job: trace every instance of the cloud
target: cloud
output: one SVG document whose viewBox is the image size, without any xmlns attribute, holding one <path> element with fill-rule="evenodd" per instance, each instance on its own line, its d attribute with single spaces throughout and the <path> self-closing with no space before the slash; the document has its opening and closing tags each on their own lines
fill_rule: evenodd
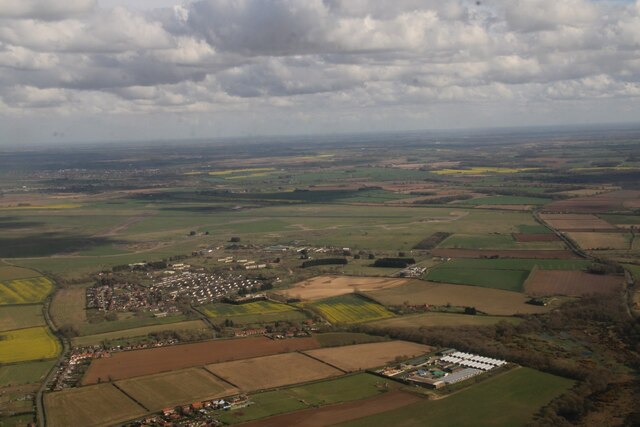
<svg viewBox="0 0 640 427">
<path fill-rule="evenodd" d="M 28 18 L 48 20 L 64 19 L 70 16 L 81 15 L 89 12 L 95 9 L 96 5 L 96 0 L 3 0 L 0 4 L 0 18 Z"/>
<path fill-rule="evenodd" d="M 0 123 L 4 120 L 43 113 L 64 116 L 95 113 L 112 115 L 142 114 L 154 121 L 165 114 L 212 114 L 222 120 L 223 114 L 243 114 L 247 117 L 292 117 L 293 113 L 309 118 L 340 119 L 342 123 L 358 123 L 366 130 L 369 117 L 406 117 L 430 117 L 439 123 L 453 104 L 466 108 L 477 105 L 500 120 L 504 111 L 521 112 L 526 118 L 526 106 L 541 106 L 535 111 L 551 111 L 563 102 L 594 106 L 594 117 L 603 115 L 596 103 L 606 99 L 609 112 L 618 99 L 621 110 L 628 111 L 628 101 L 639 97 L 640 70 L 640 2 L 599 2 L 587 0 L 492 0 L 476 1 L 398 0 L 390 3 L 373 0 L 204 0 L 185 2 L 177 0 L 175 6 L 141 10 L 123 7 L 101 7 L 93 1 L 9 1 L 0 2 Z"/>
</svg>

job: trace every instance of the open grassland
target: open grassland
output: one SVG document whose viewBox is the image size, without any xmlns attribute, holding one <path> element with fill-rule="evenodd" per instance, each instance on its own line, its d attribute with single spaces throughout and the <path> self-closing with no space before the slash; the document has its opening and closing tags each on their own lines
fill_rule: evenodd
<svg viewBox="0 0 640 427">
<path fill-rule="evenodd" d="M 346 426 L 404 426 L 427 425 L 431 427 L 505 427 L 522 426 L 531 421 L 536 411 L 554 398 L 565 392 L 573 385 L 573 381 L 526 368 L 520 368 L 495 377 L 469 388 L 442 399 L 431 401 L 422 401 L 403 408 L 364 418 L 343 425 Z"/>
<path fill-rule="evenodd" d="M 371 326 L 385 328 L 409 328 L 432 327 L 446 327 L 469 326 L 483 326 L 492 325 L 504 321 L 514 324 L 520 323 L 521 319 L 515 317 L 503 316 L 470 315 L 449 313 L 423 313 L 425 314 L 408 315 L 380 321 L 373 322 Z"/>
<path fill-rule="evenodd" d="M 268 389 L 323 379 L 342 375 L 343 372 L 303 354 L 295 352 L 216 364 L 208 365 L 206 369 L 245 392 Z"/>
<path fill-rule="evenodd" d="M 114 354 L 109 358 L 97 359 L 93 360 L 82 381 L 83 384 L 91 384 L 111 379 L 116 380 L 205 365 L 268 355 L 318 348 L 320 345 L 315 338 L 300 338 L 284 340 L 272 340 L 264 337 L 254 338 L 215 340 L 196 343 L 124 352 Z"/>
<path fill-rule="evenodd" d="M 556 250 L 565 249 L 564 244 L 560 241 L 547 241 L 521 242 L 514 239 L 512 233 L 484 234 L 472 234 L 456 233 L 444 240 L 437 248 L 462 249 L 489 250 Z"/>
<path fill-rule="evenodd" d="M 526 292 L 531 295 L 542 296 L 560 295 L 573 296 L 582 296 L 592 294 L 607 294 L 619 292 L 622 288 L 624 278 L 621 276 L 599 275 L 586 273 L 581 271 L 569 271 L 545 270 L 535 269 L 527 280 L 524 287 Z"/>
<path fill-rule="evenodd" d="M 81 426 L 91 427 L 106 426 L 120 423 L 143 415 L 148 412 L 111 384 L 101 384 L 93 386 L 69 389 L 45 394 L 44 399 L 47 418 L 47 425 L 53 427 Z"/>
<path fill-rule="evenodd" d="M 55 358 L 60 353 L 60 345 L 58 341 L 46 327 L 35 327 L 2 332 L 0 342 L 0 363 L 10 363 L 43 359 Z"/>
<path fill-rule="evenodd" d="M 303 300 L 315 300 L 347 294 L 353 293 L 355 291 L 371 291 L 395 287 L 406 284 L 409 280 L 398 278 L 360 277 L 322 275 L 295 284 L 290 288 L 277 293 L 292 298 L 297 298 Z"/>
<path fill-rule="evenodd" d="M 19 385 L 37 383 L 41 382 L 55 363 L 54 359 L 47 361 L 26 362 L 17 364 L 6 365 L 0 366 L 0 387 L 14 386 Z"/>
<path fill-rule="evenodd" d="M 237 389 L 221 381 L 202 368 L 193 368 L 131 379 L 115 382 L 116 386 L 151 411 L 158 411 L 166 407 L 172 407 L 182 404 L 211 399 L 237 394 Z"/>
<path fill-rule="evenodd" d="M 83 325 L 86 321 L 86 291 L 87 285 L 76 285 L 58 289 L 53 298 L 50 307 L 51 316 L 55 324 L 59 327 L 67 325 L 73 326 L 76 330 L 80 330 Z"/>
<path fill-rule="evenodd" d="M 28 414 L 23 414 L 4 417 L 0 422 L 0 426 L 5 427 L 20 427 L 27 426 L 35 422 L 35 414 L 31 413 L 26 413 Z"/>
<path fill-rule="evenodd" d="M 245 422 L 303 409 L 370 398 L 383 394 L 398 387 L 395 382 L 390 382 L 373 375 L 360 373 L 335 379 L 273 391 L 254 394 L 250 397 L 254 404 L 239 411 L 231 411 L 221 414 L 221 421 L 231 424 Z M 278 425 L 291 425 L 286 423 Z M 388 383 L 386 388 L 383 384 Z"/>
<path fill-rule="evenodd" d="M 137 328 L 121 330 L 107 333 L 93 335 L 74 337 L 71 342 L 75 346 L 84 346 L 95 345 L 115 340 L 123 339 L 127 339 L 146 336 L 153 333 L 172 331 L 200 331 L 207 330 L 208 326 L 201 320 L 189 321 L 149 326 Z"/>
<path fill-rule="evenodd" d="M 0 305 L 9 304 L 30 304 L 42 302 L 53 289 L 53 283 L 48 279 L 44 277 L 34 277 L 36 278 L 18 279 L 0 282 Z"/>
<path fill-rule="evenodd" d="M 369 300 L 356 295 L 349 294 L 325 299 L 308 304 L 307 307 L 311 307 L 315 311 L 319 313 L 332 324 L 348 324 L 364 322 L 386 318 L 393 317 L 393 314 L 382 306 Z"/>
<path fill-rule="evenodd" d="M 577 243 L 582 248 L 588 250 L 617 249 L 630 249 L 631 235 L 628 233 L 617 233 L 595 232 L 571 232 L 567 233 L 567 236 Z"/>
<path fill-rule="evenodd" d="M 316 334 L 315 337 L 322 347 L 333 347 L 347 345 L 351 345 L 375 342 L 387 341 L 387 338 L 360 333 L 344 332 L 328 332 L 326 333 Z"/>
<path fill-rule="evenodd" d="M 44 317 L 42 312 L 43 306 L 41 305 L 19 305 L 17 306 L 0 306 L 0 332 L 11 330 L 34 327 L 44 325 L 45 323 Z"/>
<path fill-rule="evenodd" d="M 431 351 L 430 347 L 423 345 L 405 341 L 388 341 L 384 342 L 363 344 L 341 347 L 325 348 L 305 351 L 305 353 L 332 366 L 334 366 L 346 372 L 350 372 L 378 367 L 392 361 L 399 356 L 414 357 L 425 354 Z"/>
<path fill-rule="evenodd" d="M 409 284 L 401 287 L 368 293 L 371 297 L 385 305 L 401 305 L 405 304 L 442 306 L 449 305 L 463 307 L 474 307 L 481 312 L 494 315 L 507 315 L 540 313 L 548 311 L 551 307 L 534 306 L 525 302 L 530 298 L 523 294 L 509 291 L 472 286 L 458 285 L 420 281 L 413 281 Z"/>
<path fill-rule="evenodd" d="M 8 265 L 4 265 L 0 263 L 0 282 L 13 280 L 18 279 L 24 279 L 36 277 L 41 276 L 41 274 L 33 270 L 20 267 L 16 267 Z"/>
</svg>

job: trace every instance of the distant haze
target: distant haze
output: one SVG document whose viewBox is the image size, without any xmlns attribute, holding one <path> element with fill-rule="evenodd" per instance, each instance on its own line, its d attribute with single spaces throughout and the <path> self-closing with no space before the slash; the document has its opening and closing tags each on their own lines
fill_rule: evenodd
<svg viewBox="0 0 640 427">
<path fill-rule="evenodd" d="M 636 122 L 640 116 L 640 1 L 522 0 L 443 1 L 439 0 L 200 0 L 196 1 L 144 0 L 3 0 L 0 4 L 0 145 L 13 147 L 35 143 L 57 144 L 71 142 L 154 140 L 389 131 Z"/>
</svg>

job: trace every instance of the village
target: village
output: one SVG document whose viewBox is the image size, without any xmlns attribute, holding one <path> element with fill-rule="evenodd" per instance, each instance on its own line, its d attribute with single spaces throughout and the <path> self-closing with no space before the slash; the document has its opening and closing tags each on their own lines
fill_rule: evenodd
<svg viewBox="0 0 640 427">
<path fill-rule="evenodd" d="M 222 300 L 226 296 L 252 290 L 257 290 L 264 286 L 266 282 L 260 279 L 248 278 L 240 274 L 226 273 L 209 273 L 201 269 L 193 269 L 189 264 L 174 264 L 159 274 L 147 273 L 152 280 L 152 284 L 146 285 L 117 280 L 99 281 L 93 286 L 86 289 L 87 309 L 95 308 L 105 312 L 114 311 L 135 311 L 143 309 L 156 311 L 156 316 L 161 316 L 178 311 L 178 302 L 185 302 L 196 305 L 200 305 Z"/>
</svg>

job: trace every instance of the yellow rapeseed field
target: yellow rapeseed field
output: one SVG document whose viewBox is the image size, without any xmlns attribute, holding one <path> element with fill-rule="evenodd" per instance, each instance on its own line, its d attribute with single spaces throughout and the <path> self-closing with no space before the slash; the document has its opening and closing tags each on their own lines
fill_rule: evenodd
<svg viewBox="0 0 640 427">
<path fill-rule="evenodd" d="M 50 332 L 47 327 L 37 327 L 14 330 L 0 333 L 0 363 L 10 363 L 42 359 L 48 359 L 56 357 L 60 351 L 60 345 L 58 341 Z"/>
<path fill-rule="evenodd" d="M 45 298 L 53 289 L 53 283 L 47 278 L 41 276 L 37 277 L 24 279 L 18 279 L 0 282 L 0 305 L 5 304 L 29 304 L 42 302 Z"/>
<path fill-rule="evenodd" d="M 393 317 L 393 314 L 384 307 L 378 304 L 363 299 L 354 295 L 343 295 L 345 296 L 333 297 L 310 304 L 317 309 L 329 322 L 334 324 L 341 323 L 359 323 L 368 321 L 377 320 Z"/>
</svg>

